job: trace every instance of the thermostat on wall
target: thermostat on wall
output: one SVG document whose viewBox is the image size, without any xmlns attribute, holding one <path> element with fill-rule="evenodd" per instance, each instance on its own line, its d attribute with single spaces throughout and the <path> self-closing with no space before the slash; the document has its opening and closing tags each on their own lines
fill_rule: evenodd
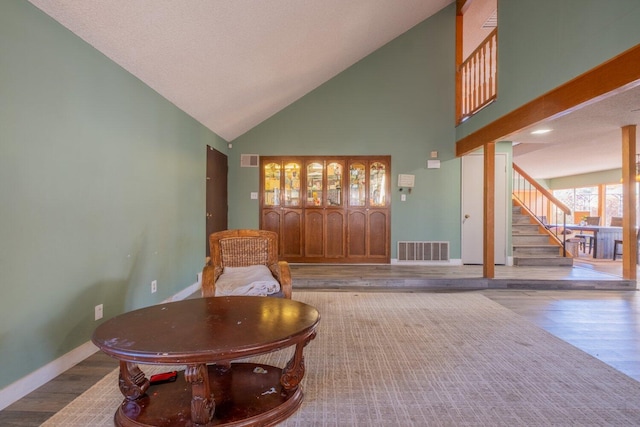
<svg viewBox="0 0 640 427">
<path fill-rule="evenodd" d="M 399 174 L 398 177 L 398 187 L 414 188 L 415 179 L 415 175 L 407 174 Z"/>
</svg>

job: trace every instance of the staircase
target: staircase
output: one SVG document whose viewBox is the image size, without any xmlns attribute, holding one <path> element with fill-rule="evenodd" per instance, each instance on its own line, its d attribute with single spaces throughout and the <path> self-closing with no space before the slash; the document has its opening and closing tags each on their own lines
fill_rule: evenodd
<svg viewBox="0 0 640 427">
<path fill-rule="evenodd" d="M 512 235 L 513 265 L 518 266 L 573 266 L 573 258 L 569 256 L 565 257 L 562 254 L 563 249 L 561 243 L 532 215 L 522 208 L 514 200 L 512 215 Z"/>
</svg>

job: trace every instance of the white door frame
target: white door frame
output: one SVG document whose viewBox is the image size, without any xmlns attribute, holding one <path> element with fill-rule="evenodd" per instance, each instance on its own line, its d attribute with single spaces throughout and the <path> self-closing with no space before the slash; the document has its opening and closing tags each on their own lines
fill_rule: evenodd
<svg viewBox="0 0 640 427">
<path fill-rule="evenodd" d="M 461 256 L 463 264 L 483 264 L 483 204 L 484 200 L 483 185 L 484 153 L 474 153 L 462 157 L 461 180 L 462 218 L 461 231 Z M 507 153 L 496 153 L 495 172 L 495 213 L 494 260 L 495 264 L 507 264 L 508 199 L 507 168 Z"/>
</svg>

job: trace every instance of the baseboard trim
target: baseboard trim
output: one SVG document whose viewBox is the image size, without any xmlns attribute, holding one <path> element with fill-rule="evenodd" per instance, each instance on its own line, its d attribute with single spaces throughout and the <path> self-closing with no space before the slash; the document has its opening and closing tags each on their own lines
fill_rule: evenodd
<svg viewBox="0 0 640 427">
<path fill-rule="evenodd" d="M 97 352 L 98 349 L 90 340 L 53 361 L 0 390 L 0 411 L 53 379 L 59 375 L 82 361 Z M 195 283 L 162 302 L 170 302 L 184 299 L 196 292 L 200 287 L 200 283 Z"/>
<path fill-rule="evenodd" d="M 64 355 L 0 390 L 0 411 L 59 375 L 93 354 L 99 350 L 92 342 L 87 342 Z"/>
<path fill-rule="evenodd" d="M 177 301 L 185 299 L 200 289 L 201 285 L 200 282 L 197 282 L 193 284 L 174 295 L 164 300 L 162 303 Z"/>
</svg>

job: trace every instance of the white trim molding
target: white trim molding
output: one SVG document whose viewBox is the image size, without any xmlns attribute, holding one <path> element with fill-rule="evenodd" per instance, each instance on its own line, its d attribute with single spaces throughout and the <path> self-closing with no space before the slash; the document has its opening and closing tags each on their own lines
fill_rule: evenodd
<svg viewBox="0 0 640 427">
<path fill-rule="evenodd" d="M 49 381 L 53 379 L 63 372 L 69 369 L 99 350 L 93 343 L 89 341 L 74 349 L 64 355 L 0 390 L 0 411 L 38 388 Z"/>
</svg>

